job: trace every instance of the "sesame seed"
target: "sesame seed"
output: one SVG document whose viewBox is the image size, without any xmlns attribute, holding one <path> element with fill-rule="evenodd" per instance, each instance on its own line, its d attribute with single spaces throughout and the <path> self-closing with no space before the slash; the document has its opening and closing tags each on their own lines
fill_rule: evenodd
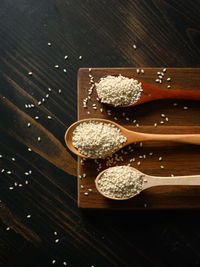
<svg viewBox="0 0 200 267">
<path fill-rule="evenodd" d="M 162 157 L 159 157 L 159 161 L 162 161 Z"/>
<path fill-rule="evenodd" d="M 82 56 L 79 56 L 79 60 L 83 59 L 82 58 Z"/>
<path fill-rule="evenodd" d="M 165 120 L 168 121 L 169 121 L 168 117 L 166 117 Z"/>
<path fill-rule="evenodd" d="M 13 190 L 14 188 L 13 187 L 9 187 L 9 190 Z"/>
<path fill-rule="evenodd" d="M 7 226 L 6 231 L 9 231 L 10 229 L 10 227 L 8 227 Z"/>
<path fill-rule="evenodd" d="M 166 87 L 169 89 L 172 87 L 169 85 Z"/>
<path fill-rule="evenodd" d="M 88 196 L 88 192 L 85 192 L 84 195 L 87 196 Z"/>
<path fill-rule="evenodd" d="M 160 124 L 164 124 L 164 121 L 160 121 Z"/>
<path fill-rule="evenodd" d="M 55 264 L 56 260 L 52 260 L 52 264 Z"/>
<path fill-rule="evenodd" d="M 86 173 L 83 173 L 82 177 L 83 175 L 83 178 L 86 178 Z"/>
<path fill-rule="evenodd" d="M 41 140 L 41 138 L 39 137 L 37 139 L 39 143 Z"/>
<path fill-rule="evenodd" d="M 54 235 L 57 236 L 57 232 L 55 230 Z"/>
<path fill-rule="evenodd" d="M 165 117 L 165 114 L 161 114 L 161 117 Z"/>
<path fill-rule="evenodd" d="M 11 174 L 12 172 L 11 171 L 7 171 L 7 174 Z"/>
<path fill-rule="evenodd" d="M 52 117 L 51 116 L 47 116 L 48 119 L 52 119 Z"/>
<path fill-rule="evenodd" d="M 103 112 L 103 108 L 100 108 L 100 112 L 102 113 Z"/>
<path fill-rule="evenodd" d="M 58 93 L 61 94 L 62 90 L 60 89 L 59 88 Z"/>
<path fill-rule="evenodd" d="M 46 94 L 46 98 L 49 98 L 49 94 Z"/>
<path fill-rule="evenodd" d="M 31 215 L 30 214 L 25 217 L 27 218 L 31 218 Z"/>
<path fill-rule="evenodd" d="M 139 127 L 139 124 L 137 122 L 136 127 Z"/>
<path fill-rule="evenodd" d="M 28 151 L 32 151 L 32 149 L 30 148 L 28 148 Z"/>
<path fill-rule="evenodd" d="M 38 101 L 38 105 L 41 105 L 42 102 L 40 101 Z"/>
<path fill-rule="evenodd" d="M 6 169 L 1 169 L 1 173 L 3 173 L 5 170 Z"/>
<path fill-rule="evenodd" d="M 142 164 L 141 163 L 139 160 L 137 163 L 138 166 Z"/>
<path fill-rule="evenodd" d="M 160 78 L 159 83 L 162 84 L 162 80 Z"/>
<path fill-rule="evenodd" d="M 138 75 L 140 72 L 140 70 L 138 69 L 136 71 Z"/>
<path fill-rule="evenodd" d="M 42 102 L 45 102 L 45 100 L 46 99 L 42 98 Z"/>
<path fill-rule="evenodd" d="M 89 68 L 89 72 L 91 72 L 91 68 Z"/>
<path fill-rule="evenodd" d="M 154 127 L 157 127 L 157 123 L 154 123 Z"/>
<path fill-rule="evenodd" d="M 117 117 L 114 117 L 114 120 L 117 120 Z"/>
<path fill-rule="evenodd" d="M 64 265 L 66 266 L 67 264 L 68 263 L 64 261 L 63 264 Z"/>
<path fill-rule="evenodd" d="M 165 73 L 167 69 L 165 67 L 163 70 L 164 74 Z"/>
<path fill-rule="evenodd" d="M 90 114 L 90 111 L 87 111 L 87 114 Z"/>
<path fill-rule="evenodd" d="M 24 185 L 20 184 L 17 186 L 21 187 Z"/>
<path fill-rule="evenodd" d="M 135 44 L 133 44 L 133 48 L 136 49 L 137 48 Z"/>
<path fill-rule="evenodd" d="M 63 71 L 65 73 L 68 71 L 64 68 Z"/>
<path fill-rule="evenodd" d="M 1 158 L 4 156 L 0 155 L 0 159 Z"/>
<path fill-rule="evenodd" d="M 162 169 L 164 169 L 164 166 L 162 165 L 159 167 Z"/>
<path fill-rule="evenodd" d="M 48 91 L 52 91 L 52 89 L 50 88 L 48 88 Z"/>
<path fill-rule="evenodd" d="M 68 55 L 65 55 L 64 58 L 65 60 L 68 59 Z"/>
<path fill-rule="evenodd" d="M 171 81 L 171 78 L 167 78 L 167 81 Z"/>
<path fill-rule="evenodd" d="M 147 204 L 145 202 L 144 207 L 145 208 L 147 208 Z"/>
<path fill-rule="evenodd" d="M 11 157 L 12 161 L 16 161 L 15 160 L 14 156 L 12 159 Z"/>
<path fill-rule="evenodd" d="M 186 110 L 189 108 L 186 106 L 185 105 L 183 109 Z"/>
<path fill-rule="evenodd" d="M 157 75 L 160 75 L 161 73 L 162 72 L 157 72 Z"/>
<path fill-rule="evenodd" d="M 28 76 L 29 74 L 31 77 L 32 73 L 33 72 L 28 72 Z"/>
<path fill-rule="evenodd" d="M 177 103 L 173 103 L 173 106 L 177 106 L 179 104 Z"/>
<path fill-rule="evenodd" d="M 80 186 L 82 190 L 84 187 L 83 185 Z"/>
<path fill-rule="evenodd" d="M 158 83 L 158 82 L 161 80 L 157 79 L 154 81 Z"/>
<path fill-rule="evenodd" d="M 153 152 L 149 152 L 149 155 L 152 156 L 153 154 Z"/>
<path fill-rule="evenodd" d="M 23 173 L 27 176 L 30 174 L 27 172 Z"/>
<path fill-rule="evenodd" d="M 25 184 L 28 184 L 28 180 L 25 180 Z"/>
<path fill-rule="evenodd" d="M 124 118 L 128 121 L 130 120 L 129 117 Z"/>
<path fill-rule="evenodd" d="M 37 116 L 35 116 L 35 119 L 38 120 L 40 118 Z"/>
<path fill-rule="evenodd" d="M 59 65 L 56 65 L 53 67 L 58 68 L 59 68 Z"/>
<path fill-rule="evenodd" d="M 59 239 L 57 239 L 56 238 L 55 243 L 58 243 L 59 241 Z"/>
<path fill-rule="evenodd" d="M 141 69 L 141 73 L 144 74 L 144 69 Z"/>
<path fill-rule="evenodd" d="M 162 75 L 159 75 L 158 78 L 161 79 L 163 78 Z"/>
<path fill-rule="evenodd" d="M 92 192 L 92 189 L 90 188 L 87 190 L 90 192 Z"/>
<path fill-rule="evenodd" d="M 31 125 L 30 121 L 28 124 L 27 122 L 27 127 L 30 127 Z"/>
<path fill-rule="evenodd" d="M 174 177 L 173 173 L 172 175 L 171 173 L 171 177 Z"/>
<path fill-rule="evenodd" d="M 19 184 L 16 182 L 15 181 L 14 186 L 17 186 Z"/>
</svg>

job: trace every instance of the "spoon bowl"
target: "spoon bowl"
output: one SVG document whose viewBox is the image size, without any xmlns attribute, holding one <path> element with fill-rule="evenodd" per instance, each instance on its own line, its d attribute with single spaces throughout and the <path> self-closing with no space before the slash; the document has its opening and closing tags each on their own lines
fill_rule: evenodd
<svg viewBox="0 0 200 267">
<path fill-rule="evenodd" d="M 115 107 L 118 108 L 123 108 L 136 106 L 145 103 L 157 100 L 169 99 L 196 100 L 200 100 L 200 91 L 184 90 L 183 90 L 161 89 L 161 88 L 145 82 L 135 77 L 127 75 L 121 75 L 127 78 L 132 78 L 138 81 L 138 82 L 142 84 L 142 90 L 140 97 L 136 102 L 124 105 L 120 105 L 116 106 L 102 102 L 103 103 L 109 106 Z M 120 75 L 118 74 L 111 74 L 109 76 L 112 76 L 116 77 Z M 101 101 L 101 99 L 98 94 L 95 85 L 95 90 L 98 97 Z M 101 77 L 103 78 L 107 77 L 108 75 Z"/>
<path fill-rule="evenodd" d="M 112 124 L 117 128 L 120 130 L 122 135 L 127 138 L 126 142 L 122 143 L 118 148 L 111 153 L 102 157 L 103 158 L 110 156 L 122 148 L 128 145 L 136 142 L 149 141 L 167 141 L 178 142 L 183 143 L 200 145 L 200 134 L 174 134 L 176 135 L 170 134 L 150 134 L 131 131 L 116 123 L 112 121 L 104 119 L 96 118 L 88 118 L 90 119 L 86 119 L 80 120 L 71 125 L 67 130 L 64 138 L 67 146 L 72 152 L 81 157 L 93 159 L 100 158 L 98 157 L 89 157 L 82 154 L 74 147 L 72 142 L 73 132 L 75 129 L 80 123 L 92 121 L 96 121 L 105 123 Z"/>
<path fill-rule="evenodd" d="M 148 175 L 143 173 L 132 167 L 131 168 L 140 174 L 143 181 L 142 185 L 142 189 L 139 193 L 135 193 L 132 195 L 128 197 L 124 198 L 119 198 L 110 196 L 104 193 L 100 188 L 98 182 L 101 177 L 109 168 L 99 173 L 95 180 L 95 185 L 99 193 L 103 196 L 110 199 L 115 200 L 127 200 L 132 198 L 139 194 L 143 191 L 149 188 L 160 186 L 200 186 L 200 175 L 184 176 L 165 177 L 153 176 Z"/>
</svg>

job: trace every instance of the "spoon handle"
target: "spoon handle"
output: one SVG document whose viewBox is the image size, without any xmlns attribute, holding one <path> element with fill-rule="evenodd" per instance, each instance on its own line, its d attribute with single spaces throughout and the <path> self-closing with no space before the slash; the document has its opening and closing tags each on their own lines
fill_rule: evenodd
<svg viewBox="0 0 200 267">
<path fill-rule="evenodd" d="M 184 143 L 200 145 L 200 134 L 151 134 L 141 133 L 137 133 L 137 141 L 168 141 Z M 131 137 L 134 142 L 136 138 L 136 136 L 135 132 Z"/>
<path fill-rule="evenodd" d="M 200 89 L 199 91 L 185 90 L 174 90 L 162 89 L 161 91 L 160 89 L 158 96 L 155 98 L 162 99 L 175 99 L 192 100 L 200 100 Z"/>
<path fill-rule="evenodd" d="M 169 177 L 165 177 L 147 176 L 145 177 L 147 181 L 144 185 L 144 189 L 145 189 L 156 186 L 165 186 L 170 185 L 168 186 L 175 185 L 185 185 L 196 186 L 200 186 L 200 175 L 194 175 L 192 176 L 183 176 Z"/>
</svg>

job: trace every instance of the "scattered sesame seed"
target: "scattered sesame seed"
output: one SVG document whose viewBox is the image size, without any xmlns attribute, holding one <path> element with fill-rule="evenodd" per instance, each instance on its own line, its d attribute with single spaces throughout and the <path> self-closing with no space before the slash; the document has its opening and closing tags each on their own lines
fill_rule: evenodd
<svg viewBox="0 0 200 267">
<path fill-rule="evenodd" d="M 167 78 L 167 81 L 171 81 L 171 78 Z"/>
<path fill-rule="evenodd" d="M 158 82 L 161 80 L 157 79 L 154 81 L 158 83 Z"/>
<path fill-rule="evenodd" d="M 137 163 L 138 166 L 142 164 L 141 163 L 139 160 Z"/>
<path fill-rule="evenodd" d="M 46 94 L 46 98 L 49 98 L 49 94 Z"/>
<path fill-rule="evenodd" d="M 59 241 L 59 239 L 57 239 L 56 238 L 55 243 L 58 243 Z"/>
<path fill-rule="evenodd" d="M 174 177 L 173 173 L 172 175 L 171 173 L 171 177 Z"/>
<path fill-rule="evenodd" d="M 27 218 L 31 218 L 31 215 L 30 214 L 25 217 Z"/>
<path fill-rule="evenodd" d="M 93 69 L 89 68 L 89 72 L 91 72 L 91 70 Z"/>
<path fill-rule="evenodd" d="M 41 105 L 42 102 L 40 101 L 38 101 L 38 105 Z"/>
<path fill-rule="evenodd" d="M 100 108 L 100 112 L 102 113 L 103 112 L 103 108 Z"/>
<path fill-rule="evenodd" d="M 28 184 L 29 183 L 28 180 L 25 180 L 25 184 Z"/>
<path fill-rule="evenodd" d="M 136 49 L 137 48 L 135 44 L 133 44 L 133 48 Z"/>
<path fill-rule="evenodd" d="M 57 232 L 55 230 L 54 235 L 57 236 Z"/>
<path fill-rule="evenodd" d="M 48 42 L 48 46 L 51 46 L 51 44 L 52 43 Z"/>
<path fill-rule="evenodd" d="M 20 184 L 17 186 L 21 187 L 24 185 Z"/>
<path fill-rule="evenodd" d="M 7 171 L 7 174 L 11 174 L 12 172 L 11 171 Z"/>
<path fill-rule="evenodd" d="M 41 138 L 39 137 L 37 139 L 39 143 L 41 140 Z"/>
<path fill-rule="evenodd" d="M 149 152 L 149 155 L 152 156 L 153 154 L 153 152 Z"/>
<path fill-rule="evenodd" d="M 27 127 L 30 127 L 31 125 L 30 121 L 28 124 L 27 122 Z"/>
<path fill-rule="evenodd" d="M 140 70 L 138 69 L 136 71 L 138 75 L 140 72 Z"/>
<path fill-rule="evenodd" d="M 13 187 L 9 187 L 9 190 L 13 190 L 14 188 Z"/>
<path fill-rule="evenodd" d="M 45 102 L 45 100 L 46 99 L 42 98 L 42 102 Z"/>
<path fill-rule="evenodd" d="M 63 264 L 64 265 L 66 266 L 67 264 L 68 263 L 64 261 Z"/>
<path fill-rule="evenodd" d="M 145 202 L 144 207 L 145 208 L 147 208 L 147 204 Z"/>
<path fill-rule="evenodd" d="M 160 78 L 159 83 L 162 84 L 162 80 Z"/>
<path fill-rule="evenodd" d="M 159 157 L 159 161 L 162 161 L 162 157 Z"/>
<path fill-rule="evenodd" d="M 90 114 L 90 111 L 87 111 L 87 114 Z"/>
<path fill-rule="evenodd" d="M 164 77 L 161 75 L 159 75 L 158 78 L 161 79 Z"/>
<path fill-rule="evenodd" d="M 65 60 L 68 59 L 68 55 L 65 55 L 64 58 Z"/>
<path fill-rule="evenodd" d="M 10 229 L 10 227 L 8 227 L 7 226 L 6 231 L 9 231 Z"/>
<path fill-rule="evenodd" d="M 60 89 L 59 88 L 58 93 L 61 94 L 62 90 Z"/>
<path fill-rule="evenodd" d="M 19 184 L 16 182 L 15 181 L 14 186 L 17 186 Z"/>
<path fill-rule="evenodd" d="M 164 169 L 164 166 L 162 165 L 159 167 L 162 169 Z"/>
<path fill-rule="evenodd" d="M 88 192 L 85 192 L 84 195 L 87 196 L 88 196 Z"/>
<path fill-rule="evenodd" d="M 87 190 L 90 192 L 92 192 L 92 189 L 90 188 Z"/>
<path fill-rule="evenodd" d="M 165 114 L 161 114 L 161 117 L 165 117 Z"/>
<path fill-rule="evenodd" d="M 32 72 L 28 72 L 28 75 L 32 76 L 30 75 L 34 74 Z"/>
<path fill-rule="evenodd" d="M 164 124 L 164 121 L 160 121 L 160 124 Z"/>
<path fill-rule="evenodd" d="M 55 264 L 56 260 L 52 260 L 52 264 Z"/>
<path fill-rule="evenodd" d="M 82 190 L 84 187 L 83 185 L 80 186 Z"/>
<path fill-rule="evenodd" d="M 79 60 L 83 59 L 82 58 L 82 56 L 79 56 Z"/>
<path fill-rule="evenodd" d="M 161 73 L 162 72 L 157 72 L 157 75 L 160 75 Z"/>
<path fill-rule="evenodd" d="M 129 117 L 124 118 L 128 121 L 130 120 Z"/>
<path fill-rule="evenodd" d="M 1 169 L 1 173 L 3 173 L 5 170 L 6 169 Z"/>
<path fill-rule="evenodd" d="M 12 159 L 11 157 L 12 161 L 16 161 L 15 160 L 14 156 Z"/>
<path fill-rule="evenodd" d="M 32 151 L 32 149 L 30 148 L 28 148 L 28 151 Z"/>
<path fill-rule="evenodd" d="M 141 69 L 141 73 L 144 74 L 144 69 Z"/>
<path fill-rule="evenodd" d="M 83 173 L 82 177 L 85 178 L 86 178 L 86 173 Z"/>
<path fill-rule="evenodd" d="M 27 176 L 30 174 L 27 172 L 23 173 Z"/>
<path fill-rule="evenodd" d="M 139 124 L 137 122 L 136 127 L 139 127 Z"/>
<path fill-rule="evenodd" d="M 183 109 L 186 110 L 189 108 L 186 106 L 185 105 Z"/>
<path fill-rule="evenodd" d="M 68 71 L 64 68 L 63 71 L 65 73 Z"/>
<path fill-rule="evenodd" d="M 58 68 L 59 68 L 59 65 L 56 65 L 53 67 Z"/>
<path fill-rule="evenodd" d="M 157 123 L 154 123 L 154 127 L 157 127 Z"/>
<path fill-rule="evenodd" d="M 35 116 L 35 119 L 38 120 L 40 118 L 37 116 Z"/>
<path fill-rule="evenodd" d="M 179 104 L 177 103 L 173 103 L 173 106 L 177 106 Z"/>
<path fill-rule="evenodd" d="M 52 117 L 51 116 L 47 116 L 48 119 L 52 119 Z"/>
<path fill-rule="evenodd" d="M 0 159 L 1 158 L 4 156 L 0 155 Z"/>
<path fill-rule="evenodd" d="M 165 67 L 163 70 L 164 74 L 165 73 L 167 69 Z"/>
<path fill-rule="evenodd" d="M 114 120 L 117 120 L 117 117 L 114 117 Z"/>
<path fill-rule="evenodd" d="M 169 121 L 168 117 L 166 117 L 165 120 L 168 121 Z"/>
<path fill-rule="evenodd" d="M 171 87 L 171 85 L 168 85 L 167 88 L 170 89 Z"/>
</svg>

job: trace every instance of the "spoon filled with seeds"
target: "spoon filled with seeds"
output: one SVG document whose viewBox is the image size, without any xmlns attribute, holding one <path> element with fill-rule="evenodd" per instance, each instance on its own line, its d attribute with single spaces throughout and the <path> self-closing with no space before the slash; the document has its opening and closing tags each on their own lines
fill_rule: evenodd
<svg viewBox="0 0 200 267">
<path fill-rule="evenodd" d="M 186 176 L 165 177 L 151 176 L 143 173 L 132 167 L 128 166 L 117 166 L 115 167 L 111 167 L 103 171 L 96 177 L 95 182 L 96 187 L 100 194 L 107 198 L 115 200 L 126 200 L 134 197 L 143 191 L 149 188 L 159 186 L 175 186 L 180 185 L 200 186 L 200 175 Z"/>
<path fill-rule="evenodd" d="M 111 155 L 116 152 L 120 149 L 127 145 L 137 142 L 148 141 L 169 141 L 192 144 L 200 145 L 200 134 L 150 134 L 131 131 L 112 121 L 104 119 L 94 118 L 90 118 L 77 121 L 68 128 L 65 134 L 65 142 L 69 149 L 74 153 L 81 157 L 94 159 L 99 158 L 104 158 Z"/>
<path fill-rule="evenodd" d="M 200 91 L 184 90 L 175 90 L 161 89 L 151 84 L 145 82 L 136 78 L 130 76 L 114 75 L 109 75 L 101 78 L 99 82 L 95 83 L 95 87 L 97 95 L 101 102 L 108 105 L 116 107 L 130 107 L 149 102 L 156 100 L 167 99 L 175 99 L 196 100 L 200 100 Z"/>
</svg>

